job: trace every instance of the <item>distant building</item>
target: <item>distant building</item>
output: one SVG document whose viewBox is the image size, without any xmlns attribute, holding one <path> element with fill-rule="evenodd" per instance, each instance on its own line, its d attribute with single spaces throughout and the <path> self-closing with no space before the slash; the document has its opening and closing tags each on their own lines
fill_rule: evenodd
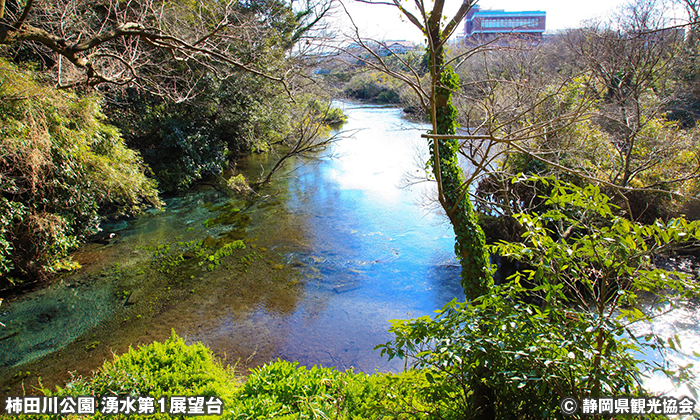
<svg viewBox="0 0 700 420">
<path fill-rule="evenodd" d="M 546 28 L 546 11 L 529 11 L 507 12 L 503 10 L 481 10 L 478 6 L 474 6 L 468 13 L 465 20 L 465 27 L 464 42 L 470 44 L 479 44 L 496 40 L 499 43 L 506 43 L 515 38 L 530 40 L 537 42 L 541 41 Z"/>
<path fill-rule="evenodd" d="M 386 41 L 385 45 L 386 45 L 388 50 L 395 54 L 403 54 L 410 51 L 416 50 L 418 48 L 413 42 L 402 40 L 397 41 Z"/>
</svg>

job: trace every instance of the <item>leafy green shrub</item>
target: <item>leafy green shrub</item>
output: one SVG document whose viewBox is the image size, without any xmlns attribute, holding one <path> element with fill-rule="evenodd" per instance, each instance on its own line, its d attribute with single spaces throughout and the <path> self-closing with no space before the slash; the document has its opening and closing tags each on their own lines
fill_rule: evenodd
<svg viewBox="0 0 700 420">
<path fill-rule="evenodd" d="M 663 370 L 641 359 L 639 354 L 652 351 L 664 356 L 679 345 L 678 340 L 653 334 L 637 335 L 630 327 L 632 323 L 650 322 L 654 311 L 642 303 L 641 294 L 655 294 L 660 301 L 699 295 L 700 286 L 683 273 L 671 273 L 654 266 L 652 257 L 678 243 L 700 240 L 700 224 L 679 219 L 642 225 L 614 215 L 611 200 L 592 185 L 582 188 L 556 180 L 536 178 L 551 189 L 543 214 L 517 214 L 516 218 L 524 231 L 522 243 L 500 243 L 493 248 L 501 255 L 524 262 L 531 268 L 515 274 L 510 284 L 494 287 L 486 294 L 468 303 L 451 302 L 434 318 L 394 321 L 391 329 L 396 339 L 378 347 L 390 357 L 408 358 L 423 372 L 429 385 L 416 390 L 432 419 L 503 418 L 533 419 L 559 417 L 558 403 L 565 395 L 579 399 L 611 395 L 644 395 L 643 375 L 659 370 L 693 389 L 697 384 L 686 366 L 664 365 Z"/>
<path fill-rule="evenodd" d="M 341 126 L 347 122 L 347 115 L 345 115 L 342 109 L 333 107 L 331 103 L 329 102 L 317 99 L 312 95 L 307 95 L 303 97 L 304 103 L 299 105 L 305 106 L 308 112 L 305 114 L 316 116 L 314 117 L 319 117 L 321 123 L 333 127 L 337 127 Z"/>
<path fill-rule="evenodd" d="M 299 419 L 387 419 L 418 419 L 425 418 L 418 405 L 407 409 L 406 402 L 413 401 L 413 390 L 426 382 L 419 372 L 411 371 L 397 375 L 377 373 L 373 375 L 367 375 L 351 371 L 341 372 L 334 369 L 315 366 L 309 369 L 294 363 L 279 360 L 253 370 L 237 396 L 237 403 L 231 414 L 231 418 L 239 420 L 258 418 Z"/>
<path fill-rule="evenodd" d="M 258 418 L 300 418 L 299 414 L 303 414 L 305 418 L 321 418 L 325 415 L 331 415 L 335 417 L 343 412 L 344 399 L 347 395 L 343 390 L 346 378 L 352 379 L 353 374 L 343 374 L 333 369 L 314 367 L 308 370 L 304 367 L 299 367 L 297 362 L 278 361 L 253 370 L 238 395 L 238 406 L 234 409 L 232 417 L 237 419 Z"/>
<path fill-rule="evenodd" d="M 187 121 L 176 118 L 169 118 L 160 123 L 160 128 L 154 140 L 153 146 L 143 151 L 144 158 L 150 165 L 164 191 L 184 190 L 203 177 L 220 173 L 226 161 L 227 149 L 226 143 L 220 139 L 212 135 L 211 129 L 199 121 Z"/>
<path fill-rule="evenodd" d="M 230 177 L 227 182 L 227 186 L 237 193 L 240 194 L 248 194 L 253 190 L 249 187 L 248 183 L 243 174 L 238 174 L 238 175 Z"/>
<path fill-rule="evenodd" d="M 11 271 L 13 267 L 11 259 L 13 248 L 10 238 L 13 226 L 19 221 L 23 219 L 25 212 L 25 208 L 22 204 L 9 201 L 3 197 L 0 200 L 0 276 Z"/>
<path fill-rule="evenodd" d="M 254 369 L 242 385 L 235 376 L 232 368 L 223 368 L 214 358 L 210 350 L 200 343 L 188 345 L 174 333 L 163 343 L 154 342 L 117 357 L 111 362 L 106 362 L 101 369 L 88 378 L 78 378 L 53 392 L 44 389 L 44 394 L 62 396 L 79 396 L 83 395 L 133 397 L 146 395 L 158 399 L 163 396 L 218 396 L 224 403 L 223 418 L 240 420 L 255 419 L 320 419 L 359 420 L 380 418 L 390 420 L 427 419 L 423 406 L 415 397 L 415 390 L 426 385 L 425 375 L 417 371 L 409 371 L 397 375 L 380 373 L 368 375 L 351 371 L 340 372 L 332 368 L 314 367 L 308 369 L 295 363 L 279 360 Z M 144 418 L 171 418 L 176 417 L 159 413 Z M 99 413 L 90 418 L 109 418 Z"/>
<path fill-rule="evenodd" d="M 201 343 L 188 345 L 173 331 L 170 338 L 163 343 L 155 342 L 149 345 L 140 347 L 115 358 L 113 362 L 106 362 L 101 369 L 90 378 L 78 378 L 52 393 L 58 395 L 92 395 L 105 396 L 109 395 L 130 396 L 148 395 L 157 399 L 163 396 L 217 396 L 224 402 L 224 410 L 233 405 L 234 392 L 239 385 L 231 368 L 225 368 L 215 360 L 210 350 Z M 165 414 L 156 414 L 147 418 L 170 418 Z M 95 418 L 103 418 L 99 413 Z"/>
<path fill-rule="evenodd" d="M 0 278 L 40 276 L 84 236 L 93 232 L 101 216 L 108 213 L 119 215 L 139 213 L 145 206 L 159 203 L 155 182 L 145 177 L 143 164 L 138 154 L 127 148 L 116 129 L 104 123 L 98 97 L 81 98 L 73 94 L 47 87 L 36 80 L 31 72 L 25 71 L 4 60 L 0 60 L 0 139 L 3 143 L 0 158 L 0 266 Z"/>
<path fill-rule="evenodd" d="M 386 374 L 376 373 L 367 377 L 367 385 L 362 401 L 357 410 L 358 418 L 367 419 L 402 420 L 423 420 L 431 419 L 430 403 L 423 398 L 427 391 L 432 385 L 426 378 L 425 371 L 414 369 L 409 369 L 397 374 Z M 447 400 L 445 404 L 451 404 Z"/>
<path fill-rule="evenodd" d="M 573 396 L 579 399 L 590 396 L 591 382 L 591 343 L 595 341 L 595 330 L 589 328 L 595 320 L 590 316 L 567 318 L 568 312 L 561 307 L 543 308 L 520 301 L 526 290 L 512 285 L 496 286 L 491 292 L 470 303 L 450 302 L 435 319 L 427 317 L 406 321 L 396 321 L 390 330 L 396 335 L 395 340 L 381 348 L 391 357 L 409 357 L 415 359 L 415 367 L 423 372 L 429 385 L 417 390 L 421 403 L 433 418 L 456 419 L 503 418 L 536 419 L 558 417 L 558 402 L 566 396 Z M 603 379 L 605 394 L 639 395 L 641 378 L 635 364 L 636 359 L 627 351 L 638 348 L 630 343 L 621 343 L 610 348 L 597 371 Z M 617 333 L 622 332 L 612 324 L 605 323 L 603 327 Z"/>
<path fill-rule="evenodd" d="M 347 85 L 344 90 L 344 94 L 351 98 L 382 103 L 400 103 L 402 99 L 402 88 L 401 83 L 379 72 L 369 72 L 367 73 L 360 73 L 354 76 Z"/>
<path fill-rule="evenodd" d="M 242 73 L 237 77 L 231 77 L 224 80 L 208 77 L 197 96 L 189 101 L 176 103 L 160 97 L 128 90 L 113 100 L 108 111 L 109 119 L 124 131 L 129 145 L 141 152 L 145 161 L 151 168 L 163 191 L 182 191 L 205 176 L 220 173 L 231 158 L 251 151 L 260 152 L 269 150 L 270 145 L 282 141 L 291 129 L 290 109 L 293 105 L 278 83 Z"/>
</svg>

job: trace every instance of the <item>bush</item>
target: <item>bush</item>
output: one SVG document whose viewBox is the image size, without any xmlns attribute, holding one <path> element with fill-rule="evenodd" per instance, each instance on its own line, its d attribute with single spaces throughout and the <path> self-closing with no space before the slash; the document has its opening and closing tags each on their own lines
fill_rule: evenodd
<svg viewBox="0 0 700 420">
<path fill-rule="evenodd" d="M 417 390 L 420 400 L 432 418 L 449 419 L 513 418 L 524 419 L 561 418 L 558 406 L 560 400 L 568 395 L 579 399 L 590 396 L 591 384 L 591 343 L 595 341 L 594 332 L 589 329 L 593 321 L 592 317 L 568 318 L 562 307 L 544 308 L 520 301 L 526 290 L 512 285 L 495 287 L 490 294 L 481 297 L 470 303 L 451 302 L 433 319 L 427 317 L 394 323 L 392 330 L 396 335 L 396 339 L 382 348 L 391 356 L 407 357 L 416 361 L 416 367 L 426 375 L 429 385 Z M 636 370 L 634 357 L 626 351 L 634 347 L 626 344 L 614 347 L 604 359 L 598 373 L 604 378 L 603 395 L 638 395 L 640 375 Z"/>
<path fill-rule="evenodd" d="M 404 88 L 399 82 L 380 73 L 374 72 L 355 74 L 347 85 L 344 90 L 345 95 L 351 98 L 379 103 L 386 104 L 397 104 L 402 102 L 402 95 Z M 403 96 L 408 96 L 407 92 Z"/>
<path fill-rule="evenodd" d="M 419 372 L 411 371 L 399 375 L 387 374 L 367 375 L 350 371 L 340 372 L 332 368 L 314 367 L 308 369 L 295 363 L 279 360 L 254 369 L 243 384 L 238 381 L 231 368 L 223 368 L 214 358 L 210 350 L 200 343 L 188 345 L 173 332 L 170 338 L 163 343 L 156 342 L 128 352 L 107 363 L 90 378 L 78 378 L 52 392 L 44 389 L 45 394 L 79 396 L 83 395 L 132 397 L 149 396 L 157 399 L 163 396 L 218 396 L 224 403 L 223 414 L 225 418 L 240 420 L 268 418 L 289 419 L 338 419 L 355 420 L 375 418 L 393 419 L 426 418 L 417 410 L 407 411 L 402 402 L 411 401 L 414 388 L 426 384 L 424 377 Z M 172 418 L 166 414 L 155 414 L 146 418 Z M 99 412 L 94 418 L 105 418 Z"/>
<path fill-rule="evenodd" d="M 280 360 L 253 370 L 238 394 L 238 398 L 231 417 L 237 420 L 257 418 L 362 420 L 370 419 L 401 420 L 434 418 L 429 416 L 425 402 L 419 399 L 420 391 L 429 385 L 423 372 L 410 370 L 398 374 L 380 373 L 368 375 L 351 371 L 340 372 L 332 368 L 314 367 L 308 369 L 295 363 Z M 445 400 L 445 404 L 449 405 L 453 402 Z"/>
<path fill-rule="evenodd" d="M 165 191 L 173 191 L 184 190 L 203 177 L 220 173 L 226 161 L 227 147 L 225 143 L 211 134 L 211 129 L 200 123 L 173 118 L 169 118 L 162 122 L 157 135 L 152 139 L 157 140 L 150 148 L 143 151 L 144 159 L 149 163 L 157 178 L 161 187 Z"/>
<path fill-rule="evenodd" d="M 493 248 L 499 255 L 517 260 L 529 267 L 511 277 L 512 283 L 491 289 L 488 293 L 468 303 L 450 302 L 436 317 L 394 321 L 391 330 L 397 337 L 379 348 L 390 357 L 408 358 L 424 373 L 430 385 L 416 390 L 431 417 L 444 419 L 493 418 L 539 419 L 562 416 L 557 407 L 562 398 L 570 396 L 580 401 L 584 398 L 623 395 L 644 395 L 643 376 L 658 370 L 677 382 L 686 383 L 694 394 L 698 384 L 686 367 L 664 363 L 661 369 L 640 358 L 645 352 L 660 352 L 664 357 L 679 346 L 678 339 L 651 334 L 639 335 L 630 330 L 630 324 L 651 321 L 654 311 L 641 301 L 642 294 L 654 294 L 660 302 L 699 295 L 700 286 L 683 273 L 671 273 L 654 266 L 652 257 L 672 248 L 677 243 L 700 240 L 700 224 L 679 219 L 642 225 L 614 215 L 614 207 L 598 187 L 591 185 L 584 188 L 552 179 L 535 178 L 530 180 L 546 185 L 550 191 L 541 213 L 515 215 L 524 233 L 522 243 L 500 243 Z"/>
<path fill-rule="evenodd" d="M 355 374 L 351 371 L 343 373 L 331 368 L 314 367 L 308 369 L 295 363 L 279 360 L 253 370 L 238 395 L 238 402 L 232 413 L 232 418 L 237 419 L 264 418 L 309 418 L 314 419 L 331 418 L 344 419 L 355 418 L 353 414 L 361 404 L 367 381 L 366 374 Z"/>
<path fill-rule="evenodd" d="M 0 162 L 0 277 L 9 281 L 9 276 L 40 277 L 85 236 L 93 232 L 101 216 L 106 214 L 123 215 L 139 213 L 145 206 L 159 203 L 155 182 L 146 178 L 142 162 L 138 154 L 127 148 L 117 130 L 103 122 L 99 98 L 95 96 L 82 98 L 65 91 L 58 91 L 39 82 L 31 72 L 22 70 L 0 58 L 0 137 L 3 146 Z"/>
<path fill-rule="evenodd" d="M 234 404 L 234 393 L 239 384 L 231 368 L 225 368 L 215 360 L 211 351 L 201 343 L 188 345 L 173 331 L 170 337 L 163 343 L 156 342 L 136 349 L 131 349 L 126 353 L 117 357 L 111 362 L 106 362 L 101 369 L 90 378 L 78 378 L 53 393 L 60 396 L 67 395 L 78 396 L 82 395 L 105 396 L 111 395 L 124 396 L 149 396 L 157 399 L 163 396 L 215 396 L 221 399 L 224 404 L 224 410 Z M 145 418 L 164 418 L 177 417 L 163 414 L 156 414 Z M 98 414 L 94 418 L 112 417 Z M 52 394 L 49 390 L 44 390 L 47 394 Z"/>
<path fill-rule="evenodd" d="M 278 83 L 244 74 L 224 80 L 207 78 L 205 89 L 194 98 L 182 103 L 175 103 L 166 99 L 130 90 L 115 96 L 108 110 L 109 119 L 124 131 L 129 145 L 142 153 L 144 159 L 152 169 L 162 191 L 170 192 L 182 191 L 204 177 L 221 173 L 230 159 L 244 153 L 268 151 L 271 144 L 280 143 L 289 133 L 293 122 L 290 117 L 293 104 Z"/>
</svg>

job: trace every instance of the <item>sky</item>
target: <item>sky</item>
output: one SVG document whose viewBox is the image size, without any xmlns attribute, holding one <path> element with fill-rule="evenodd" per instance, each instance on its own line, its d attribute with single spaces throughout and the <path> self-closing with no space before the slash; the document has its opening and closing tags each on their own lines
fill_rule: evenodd
<svg viewBox="0 0 700 420">
<path fill-rule="evenodd" d="M 507 11 L 545 11 L 547 15 L 546 26 L 548 31 L 576 27 L 580 26 L 581 21 L 598 18 L 604 18 L 629 0 L 478 0 L 477 4 L 483 9 L 503 9 Z M 363 37 L 388 40 L 398 40 L 405 39 L 417 42 L 423 41 L 419 31 L 409 22 L 401 19 L 400 13 L 395 7 L 378 5 L 369 5 L 360 3 L 353 0 L 343 0 L 355 23 L 359 28 Z M 461 5 L 461 0 L 446 0 L 446 12 L 453 12 Z M 463 31 L 461 24 L 458 33 Z"/>
</svg>

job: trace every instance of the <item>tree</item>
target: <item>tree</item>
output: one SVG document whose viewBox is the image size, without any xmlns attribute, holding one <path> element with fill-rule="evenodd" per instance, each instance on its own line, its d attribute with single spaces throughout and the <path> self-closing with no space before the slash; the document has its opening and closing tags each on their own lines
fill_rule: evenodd
<svg viewBox="0 0 700 420">
<path fill-rule="evenodd" d="M 505 48 L 495 45 L 499 39 L 458 52 L 450 57 L 446 56 L 446 42 L 475 2 L 465 0 L 452 18 L 442 17 L 444 2 L 436 1 L 429 12 L 421 0 L 414 3 L 417 16 L 397 1 L 391 3 L 367 1 L 372 4 L 384 4 L 396 7 L 426 36 L 428 77 L 424 79 L 421 69 L 397 56 L 401 67 L 377 53 L 372 41 L 363 40 L 355 26 L 354 41 L 365 49 L 366 57 L 349 50 L 344 51 L 356 59 L 403 82 L 413 90 L 432 125 L 431 132 L 422 136 L 428 139 L 430 154 L 430 167 L 438 188 L 438 200 L 453 226 L 456 234 L 455 251 L 462 265 L 462 284 L 468 297 L 475 297 L 485 292 L 491 282 L 488 255 L 484 250 L 485 238 L 471 203 L 470 196 L 474 184 L 496 169 L 498 161 L 512 151 L 537 156 L 539 151 L 531 147 L 534 139 L 544 135 L 552 136 L 586 117 L 590 101 L 585 97 L 571 106 L 555 106 L 554 112 L 536 114 L 545 105 L 565 101 L 561 99 L 566 83 L 576 76 L 572 74 L 554 86 L 537 86 L 527 83 L 527 77 L 510 79 L 504 75 L 483 73 L 484 79 L 466 73 L 467 83 L 461 83 L 452 65 L 459 67 L 495 50 L 512 50 L 527 58 L 532 48 L 530 44 Z M 473 165 L 467 174 L 459 163 L 461 157 Z M 465 109 L 458 110 L 454 102 L 455 97 Z M 467 128 L 460 131 L 460 122 Z"/>
<path fill-rule="evenodd" d="M 113 0 L 98 3 L 79 0 L 64 2 L 52 1 L 46 2 L 7 0 L 0 3 L 0 45 L 16 46 L 27 42 L 39 46 L 42 54 L 57 54 L 56 82 L 59 87 L 94 86 L 106 83 L 121 86 L 132 86 L 161 95 L 168 95 L 180 101 L 193 96 L 202 87 L 197 85 L 198 67 L 203 67 L 219 78 L 227 78 L 235 69 L 284 84 L 286 80 L 283 69 L 267 67 L 261 58 L 268 53 L 283 55 L 321 20 L 331 7 L 329 3 L 309 4 L 307 9 L 296 12 L 285 1 L 265 0 L 246 2 L 227 2 L 209 1 L 199 2 L 146 0 L 125 2 Z"/>
<path fill-rule="evenodd" d="M 700 1 L 694 0 L 677 0 L 673 3 L 682 5 L 687 12 L 687 26 L 685 26 L 685 41 L 680 49 L 679 56 L 679 64 L 675 70 L 676 76 L 679 83 L 677 97 L 673 104 L 671 117 L 680 121 L 687 126 L 694 126 L 700 117 L 700 69 L 698 62 L 700 55 Z"/>
<path fill-rule="evenodd" d="M 607 23 L 591 23 L 585 28 L 573 29 L 536 49 L 543 56 L 511 64 L 509 56 L 521 55 L 517 50 L 494 52 L 484 60 L 491 68 L 485 82 L 473 81 L 480 89 L 470 88 L 469 96 L 480 102 L 480 95 L 488 98 L 485 114 L 496 116 L 485 130 L 508 143 L 495 170 L 482 179 L 476 195 L 481 210 L 491 214 L 513 214 L 541 204 L 534 189 L 510 181 L 518 172 L 552 174 L 580 183 L 593 182 L 604 186 L 605 192 L 614 197 L 628 218 L 650 223 L 659 217 L 668 218 L 693 210 L 688 203 L 697 196 L 700 165 L 697 130 L 692 117 L 691 86 L 679 76 L 685 62 L 679 61 L 681 40 L 677 27 L 666 27 L 662 12 L 653 2 L 639 2 L 623 8 L 615 20 Z"/>
<path fill-rule="evenodd" d="M 343 124 L 347 119 L 340 109 L 332 107 L 330 103 L 325 104 L 316 100 L 311 100 L 302 108 L 295 109 L 291 118 L 293 122 L 291 131 L 280 143 L 283 149 L 277 161 L 265 176 L 255 183 L 254 187 L 259 188 L 269 183 L 274 175 L 281 170 L 289 159 L 296 157 L 308 157 L 317 153 L 343 137 L 342 133 L 330 134 L 331 126 L 337 127 Z"/>
<path fill-rule="evenodd" d="M 610 175 L 610 181 L 622 187 L 630 186 L 639 173 L 660 161 L 658 155 L 667 152 L 665 148 L 670 146 L 666 141 L 664 145 L 636 146 L 644 140 L 645 128 L 662 115 L 672 93 L 670 71 L 676 51 L 678 33 L 673 30 L 663 31 L 661 19 L 653 2 L 635 4 L 620 23 L 619 29 L 595 26 L 570 33 L 570 48 L 583 60 L 582 67 L 587 68 L 593 77 L 590 87 L 596 97 L 601 98 L 597 122 L 610 136 L 619 163 Z M 649 151 L 642 156 L 639 152 L 641 147 Z"/>
<path fill-rule="evenodd" d="M 553 168 L 552 163 L 566 167 L 573 177 L 581 177 L 607 185 L 607 192 L 616 197 L 630 219 L 642 219 L 648 223 L 659 217 L 671 217 L 679 211 L 678 204 L 697 194 L 696 181 L 700 175 L 700 164 L 696 132 L 682 121 L 674 121 L 672 111 L 679 102 L 680 87 L 675 74 L 680 63 L 679 54 L 682 38 L 678 28 L 668 27 L 661 8 L 654 2 L 632 2 L 624 7 L 616 17 L 608 23 L 593 23 L 584 28 L 570 30 L 563 38 L 566 47 L 576 59 L 575 65 L 585 75 L 585 79 L 569 85 L 568 91 L 576 90 L 593 101 L 589 118 L 566 133 L 567 143 L 574 146 L 563 155 L 556 156 L 553 152 L 560 149 L 559 144 L 543 137 L 538 140 L 538 145 L 551 152 L 541 160 Z"/>
</svg>

